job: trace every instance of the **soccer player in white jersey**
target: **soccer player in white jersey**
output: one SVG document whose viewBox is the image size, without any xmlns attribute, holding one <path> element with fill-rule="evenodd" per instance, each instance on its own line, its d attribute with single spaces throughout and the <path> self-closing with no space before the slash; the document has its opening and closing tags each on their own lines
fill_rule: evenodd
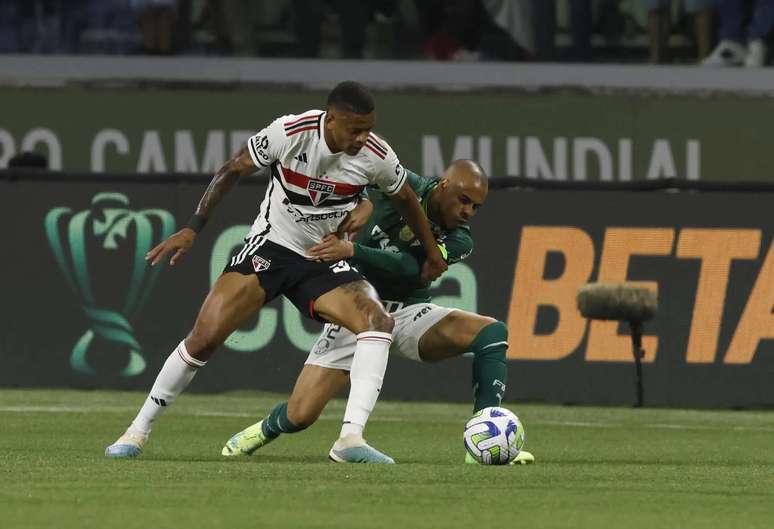
<svg viewBox="0 0 774 529">
<path fill-rule="evenodd" d="M 361 435 L 377 398 L 385 372 L 394 322 L 382 305 L 374 288 L 344 260 L 329 264 L 307 258 L 306 252 L 331 232 L 354 233 L 366 222 L 373 205 L 359 197 L 366 185 L 374 185 L 391 198 L 426 250 L 427 259 L 422 273 L 429 281 L 438 277 L 448 268 L 433 236 L 428 220 L 407 180 L 407 174 L 388 144 L 371 133 L 375 120 L 373 97 L 363 85 L 349 81 L 337 85 L 329 94 L 326 111 L 318 110 L 280 117 L 248 140 L 247 145 L 217 171 L 187 226 L 150 251 L 146 257 L 153 266 L 170 253 L 172 266 L 191 248 L 196 237 L 224 195 L 244 176 L 266 166 L 271 170 L 271 182 L 244 245 L 231 258 L 205 300 L 192 329 L 168 357 L 140 411 L 125 433 L 105 450 L 108 457 L 134 457 L 139 455 L 149 436 L 153 423 L 187 386 L 223 342 L 242 323 L 281 293 L 291 300 L 303 314 L 320 321 L 341 325 L 357 336 L 357 345 L 351 369 L 351 390 L 337 449 L 340 453 L 371 451 L 376 459 L 382 454 L 367 445 Z"/>
</svg>

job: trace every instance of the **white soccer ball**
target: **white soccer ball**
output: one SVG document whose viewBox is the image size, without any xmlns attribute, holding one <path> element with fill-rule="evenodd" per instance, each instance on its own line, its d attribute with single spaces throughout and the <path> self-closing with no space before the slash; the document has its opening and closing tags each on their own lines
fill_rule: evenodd
<svg viewBox="0 0 774 529">
<path fill-rule="evenodd" d="M 489 407 L 476 412 L 466 424 L 463 437 L 465 447 L 469 454 L 481 464 L 488 465 L 507 465 L 519 454 L 525 443 L 525 430 L 518 417 L 508 409 L 500 407 Z"/>
</svg>

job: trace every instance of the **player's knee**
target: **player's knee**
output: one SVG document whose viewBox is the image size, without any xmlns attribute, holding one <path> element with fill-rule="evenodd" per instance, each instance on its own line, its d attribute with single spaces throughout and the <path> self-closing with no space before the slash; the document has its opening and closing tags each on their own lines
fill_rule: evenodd
<svg viewBox="0 0 774 529">
<path fill-rule="evenodd" d="M 477 329 L 476 334 L 480 334 L 483 330 L 491 327 L 491 332 L 498 337 L 504 336 L 504 339 L 507 339 L 508 332 L 507 327 L 504 323 L 494 318 L 487 316 L 479 316 L 477 319 Z"/>
<path fill-rule="evenodd" d="M 388 333 L 392 333 L 395 323 L 393 318 L 390 314 L 385 311 L 381 311 L 380 313 L 374 316 L 373 321 L 373 330 Z"/>
<path fill-rule="evenodd" d="M 485 329 L 491 334 L 492 338 L 498 341 L 507 341 L 508 337 L 508 329 L 505 323 L 501 321 L 497 320 L 493 318 L 487 318 L 491 320 L 491 322 L 483 327 L 482 328 L 482 333 Z"/>
<path fill-rule="evenodd" d="M 450 333 L 449 340 L 457 346 L 461 348 L 469 348 L 475 341 L 490 335 L 500 338 L 502 335 L 502 330 L 505 330 L 505 337 L 503 340 L 507 339 L 507 327 L 493 317 L 477 315 L 472 316 L 468 313 L 457 311 L 453 311 L 449 316 L 451 319 L 450 324 L 445 327 L 446 332 Z M 492 328 L 486 332 L 483 331 Z"/>
<path fill-rule="evenodd" d="M 365 312 L 367 329 L 370 330 L 388 333 L 392 332 L 395 323 L 393 318 L 384 308 L 381 304 L 373 300 L 369 305 Z"/>
</svg>

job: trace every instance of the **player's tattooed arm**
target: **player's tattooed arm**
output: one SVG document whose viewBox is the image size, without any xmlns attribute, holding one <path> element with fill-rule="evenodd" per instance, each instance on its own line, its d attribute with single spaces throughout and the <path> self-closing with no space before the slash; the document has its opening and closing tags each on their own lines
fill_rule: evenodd
<svg viewBox="0 0 774 529">
<path fill-rule="evenodd" d="M 145 259 L 154 265 L 161 261 L 165 256 L 171 253 L 170 265 L 174 265 L 192 246 L 197 233 L 202 229 L 212 211 L 226 193 L 234 186 L 241 176 L 254 172 L 256 168 L 248 152 L 246 147 L 241 150 L 218 170 L 208 186 L 187 226 L 183 228 L 155 247 L 146 254 Z"/>
<path fill-rule="evenodd" d="M 204 193 L 195 211 L 195 215 L 208 218 L 215 207 L 221 200 L 225 194 L 231 190 L 241 177 L 255 172 L 257 169 L 249 154 L 247 147 L 245 146 L 232 158 L 225 163 L 215 174 Z"/>
</svg>

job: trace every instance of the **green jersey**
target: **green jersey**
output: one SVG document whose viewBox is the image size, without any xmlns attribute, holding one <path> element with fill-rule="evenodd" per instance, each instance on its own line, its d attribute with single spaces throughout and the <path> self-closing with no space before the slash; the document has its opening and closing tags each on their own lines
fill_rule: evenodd
<svg viewBox="0 0 774 529">
<path fill-rule="evenodd" d="M 421 279 L 422 265 L 427 257 L 423 246 L 385 195 L 377 192 L 371 194 L 374 210 L 368 222 L 360 231 L 354 242 L 354 264 L 376 289 L 383 300 L 402 302 L 406 305 L 430 301 L 429 284 Z M 450 265 L 466 258 L 472 253 L 473 243 L 469 228 L 465 224 L 448 232 L 430 221 L 431 228 L 446 261 Z M 438 180 L 423 177 L 407 170 L 409 182 L 426 214 L 431 191 L 438 185 Z"/>
</svg>

